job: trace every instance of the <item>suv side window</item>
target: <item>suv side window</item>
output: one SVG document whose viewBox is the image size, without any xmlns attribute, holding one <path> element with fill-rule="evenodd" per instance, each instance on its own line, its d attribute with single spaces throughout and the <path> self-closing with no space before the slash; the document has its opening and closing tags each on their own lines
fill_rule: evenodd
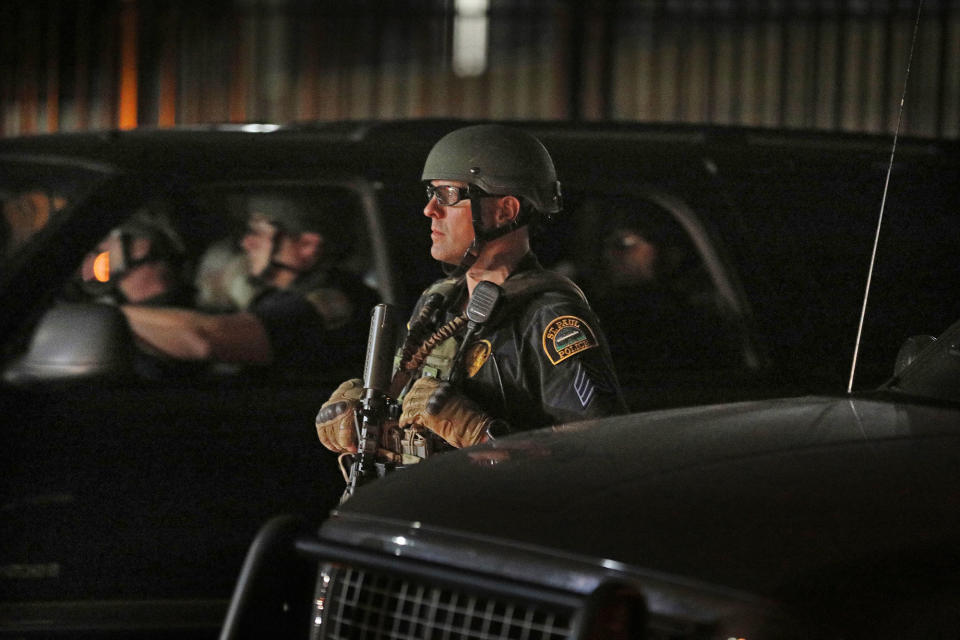
<svg viewBox="0 0 960 640">
<path fill-rule="evenodd" d="M 200 210 L 218 214 L 214 219 L 223 219 L 221 224 L 193 224 L 197 231 L 206 238 L 197 258 L 194 277 L 197 307 L 209 311 L 233 311 L 244 308 L 257 291 L 247 276 L 244 253 L 241 244 L 247 225 L 247 203 L 249 198 L 260 194 L 281 192 L 286 196 L 305 202 L 336 203 L 336 210 L 329 213 L 337 220 L 337 237 L 325 238 L 325 250 L 331 255 L 336 254 L 335 267 L 359 276 L 370 288 L 379 289 L 382 285 L 373 261 L 370 235 L 365 225 L 360 196 L 347 186 L 306 184 L 274 186 L 259 183 L 254 185 L 232 185 L 200 190 L 194 196 L 194 205 Z"/>
<path fill-rule="evenodd" d="M 129 215 L 91 243 L 58 296 L 59 303 L 100 303 L 193 309 L 214 314 L 244 311 L 262 288 L 250 277 L 244 245 L 250 197 L 281 194 L 318 207 L 327 204 L 321 260 L 336 268 L 337 282 L 357 282 L 356 299 L 372 304 L 375 294 L 383 279 L 373 260 L 370 236 L 362 209 L 362 197 L 348 184 L 311 184 L 289 185 L 235 183 L 201 186 L 188 191 L 166 193 L 132 204 Z M 278 365 L 266 370 L 216 362 L 177 360 L 121 333 L 95 345 L 82 341 L 90 332 L 74 332 L 61 325 L 46 325 L 45 331 L 59 331 L 57 358 L 68 358 L 51 376 L 64 375 L 71 358 L 82 352 L 100 362 L 113 362 L 114 352 L 134 355 L 116 359 L 113 370 L 117 380 L 159 382 L 163 384 L 225 380 L 224 376 L 248 370 L 259 379 L 306 385 L 317 381 L 333 383 L 362 366 L 362 343 L 343 345 L 344 353 L 356 349 L 358 356 L 317 369 L 311 366 L 309 376 Z M 36 366 L 35 338 L 10 373 L 23 383 L 38 375 L 38 383 L 46 380 L 45 368 Z M 314 303 L 333 313 L 347 313 L 346 307 L 335 300 Z M 133 376 L 118 373 L 132 366 Z"/>
<path fill-rule="evenodd" d="M 94 168 L 74 167 L 15 159 L 5 158 L 0 161 L 0 262 L 11 257 L 36 234 L 53 223 L 61 212 L 67 209 L 104 179 L 104 174 Z"/>
<path fill-rule="evenodd" d="M 687 379 L 718 370 L 747 371 L 757 366 L 757 359 L 745 330 L 745 303 L 737 292 L 736 277 L 720 257 L 713 241 L 694 211 L 680 199 L 652 188 L 641 193 L 586 192 L 569 197 L 564 215 L 572 222 L 561 231 L 560 252 L 551 266 L 580 284 L 598 317 L 609 342 L 617 371 L 625 389 L 648 387 L 650 378 L 660 380 Z M 649 407 L 647 398 L 630 401 L 635 408 Z"/>
</svg>

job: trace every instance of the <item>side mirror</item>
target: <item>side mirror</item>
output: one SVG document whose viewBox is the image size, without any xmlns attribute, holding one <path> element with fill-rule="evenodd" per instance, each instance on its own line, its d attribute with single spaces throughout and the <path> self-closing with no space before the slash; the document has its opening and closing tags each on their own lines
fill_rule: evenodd
<svg viewBox="0 0 960 640">
<path fill-rule="evenodd" d="M 56 305 L 47 312 L 38 324 L 26 353 L 4 371 L 4 380 L 12 385 L 36 382 L 65 382 L 88 381 L 92 379 L 133 375 L 135 346 L 129 325 L 119 308 L 103 304 L 64 303 Z"/>
<path fill-rule="evenodd" d="M 926 335 L 917 335 L 909 338 L 903 343 L 898 352 L 895 363 L 894 372 L 894 376 L 898 376 L 905 369 L 916 360 L 917 356 L 928 346 L 937 340 L 934 336 Z"/>
</svg>

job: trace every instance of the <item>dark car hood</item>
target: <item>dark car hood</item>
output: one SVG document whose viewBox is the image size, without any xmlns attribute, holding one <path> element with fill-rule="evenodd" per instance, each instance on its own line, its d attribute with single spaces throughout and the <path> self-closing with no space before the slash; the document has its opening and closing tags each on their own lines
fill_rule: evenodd
<svg viewBox="0 0 960 640">
<path fill-rule="evenodd" d="M 896 580 L 906 566 L 918 571 L 931 562 L 942 568 L 957 566 L 960 508 L 960 410 L 869 399 L 811 397 L 634 414 L 521 434 L 488 445 L 441 455 L 418 467 L 393 474 L 360 489 L 325 526 L 330 537 L 350 536 L 351 514 L 393 521 L 417 522 L 420 528 L 451 530 L 641 567 L 768 595 L 785 596 L 784 589 L 808 589 L 829 597 L 823 581 L 852 567 L 874 585 Z"/>
</svg>

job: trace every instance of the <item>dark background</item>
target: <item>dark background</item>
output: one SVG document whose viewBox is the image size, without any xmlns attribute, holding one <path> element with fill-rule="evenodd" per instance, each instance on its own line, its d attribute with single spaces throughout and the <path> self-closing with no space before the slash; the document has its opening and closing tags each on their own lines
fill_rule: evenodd
<svg viewBox="0 0 960 640">
<path fill-rule="evenodd" d="M 144 0 L 85 2 L 75 0 L 9 0 L 0 5 L 0 135 L 122 127 L 229 122 L 441 117 L 705 123 L 879 133 L 894 132 L 914 27 L 917 38 L 902 133 L 955 139 L 960 131 L 960 4 L 955 0 L 926 0 L 918 23 L 916 0 L 781 0 L 399 0 L 395 1 L 213 0 L 208 2 Z"/>
<path fill-rule="evenodd" d="M 663 130 L 610 136 L 603 152 L 596 151 L 597 134 L 570 137 L 560 179 L 581 191 L 633 185 L 639 172 L 687 198 L 697 211 L 712 213 L 740 270 L 751 277 L 750 302 L 784 376 L 843 390 L 887 163 L 887 141 L 894 137 L 914 26 L 918 33 L 901 132 L 915 139 L 899 151 L 864 344 L 865 360 L 880 366 L 862 371 L 858 389 L 884 380 L 904 333 L 937 333 L 956 317 L 956 153 L 943 176 L 940 158 L 915 140 L 960 138 L 960 2 L 927 0 L 918 23 L 916 2 L 835 0 L 696 1 L 532 0 L 364 2 L 126 0 L 109 2 L 7 0 L 0 7 L 0 136 L 216 123 L 327 121 L 440 117 L 623 123 L 736 124 L 757 128 L 748 136 L 707 138 L 685 151 Z M 297 509 L 308 495 L 320 520 L 339 492 L 337 469 L 320 457 L 310 421 L 330 389 L 297 395 L 235 387 L 212 395 L 208 389 L 85 389 L 70 400 L 29 392 L 6 401 L 5 415 L 19 417 L 8 430 L 7 468 L 18 470 L 30 490 L 54 501 L 11 503 L 3 539 L 18 545 L 12 558 L 66 559 L 58 582 L 25 582 L 24 598 L 104 596 L 209 594 L 228 595 L 242 554 L 266 514 Z M 390 174 L 384 202 L 412 203 L 410 217 L 418 220 L 423 194 L 416 178 L 427 135 L 412 145 L 378 149 L 380 161 L 363 165 Z M 770 129 L 883 134 L 882 152 L 858 138 L 831 150 L 829 140 L 800 137 L 784 147 L 756 132 Z M 190 419 L 216 424 L 208 441 Z M 183 147 L 163 150 L 188 166 Z M 426 256 L 426 234 L 418 239 L 413 255 Z M 409 185 L 410 192 L 389 193 L 390 185 Z M 700 179 L 713 166 L 713 183 Z M 10 495 L 32 494 L 15 486 Z"/>
</svg>

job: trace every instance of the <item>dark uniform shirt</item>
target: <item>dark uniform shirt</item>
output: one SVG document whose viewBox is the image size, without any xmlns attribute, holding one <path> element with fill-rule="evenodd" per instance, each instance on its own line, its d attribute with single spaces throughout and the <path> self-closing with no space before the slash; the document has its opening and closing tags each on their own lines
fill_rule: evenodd
<svg viewBox="0 0 960 640">
<path fill-rule="evenodd" d="M 377 294 L 353 274 L 337 270 L 307 273 L 285 289 L 268 288 L 258 293 L 248 306 L 248 311 L 257 316 L 265 328 L 273 354 L 273 363 L 268 367 L 257 368 L 251 372 L 289 379 L 335 379 L 347 371 L 353 371 L 364 359 L 370 310 L 377 302 Z"/>
<path fill-rule="evenodd" d="M 465 348 L 461 369 L 453 375 L 463 393 L 479 404 L 485 412 L 507 422 L 511 431 L 521 430 L 627 412 L 605 338 L 594 313 L 578 288 L 566 278 L 544 269 L 533 254 L 528 254 L 503 284 L 504 295 L 490 319 L 474 334 Z M 450 302 L 443 321 L 448 321 L 460 313 L 467 298 L 466 281 L 440 281 L 426 290 L 414 310 L 415 319 L 430 292 L 446 288 Z M 443 365 L 437 365 L 439 378 L 450 378 L 450 371 L 442 372 Z M 458 350 L 462 334 L 454 339 L 457 345 L 447 352 Z"/>
<path fill-rule="evenodd" d="M 134 370 L 140 378 L 155 381 L 164 381 L 179 380 L 188 381 L 201 375 L 205 370 L 205 364 L 200 362 L 176 359 L 158 352 L 145 350 L 141 348 L 134 353 Z M 194 290 L 186 285 L 181 285 L 172 288 L 160 294 L 141 301 L 135 304 L 150 307 L 183 307 L 192 305 Z M 115 294 L 111 296 L 105 296 L 101 300 L 110 300 L 116 305 L 118 301 Z"/>
</svg>

